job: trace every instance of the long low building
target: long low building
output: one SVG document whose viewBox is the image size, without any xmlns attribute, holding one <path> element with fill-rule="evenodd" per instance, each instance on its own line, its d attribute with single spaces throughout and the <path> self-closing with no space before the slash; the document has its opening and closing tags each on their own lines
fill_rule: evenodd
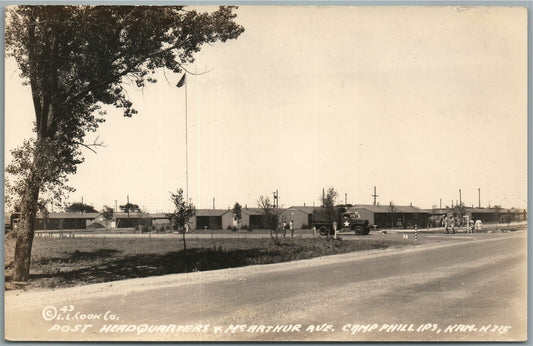
<svg viewBox="0 0 533 346">
<path fill-rule="evenodd" d="M 379 228 L 412 228 L 416 225 L 420 228 L 441 226 L 442 219 L 446 216 L 454 216 L 460 222 L 467 219 L 480 220 L 484 223 L 521 221 L 527 221 L 527 213 L 526 209 L 482 208 L 464 208 L 461 215 L 456 208 L 444 208 L 422 209 L 412 206 L 368 205 L 355 205 L 347 209 L 347 212 L 357 212 L 360 218 L 368 220 L 371 225 L 375 225 Z M 102 213 L 38 213 L 36 220 L 36 230 L 52 230 L 98 228 L 135 228 L 142 231 L 157 230 L 170 230 L 170 222 L 167 214 L 159 213 L 129 213 L 119 212 L 113 214 L 112 220 L 107 220 Z M 191 229 L 227 229 L 233 227 L 259 229 L 264 228 L 262 208 L 251 208 L 243 207 L 242 212 L 242 219 L 238 223 L 231 209 L 197 209 L 196 214 L 191 220 Z M 304 206 L 292 206 L 282 210 L 280 214 L 281 222 L 288 222 L 293 221 L 295 229 L 311 228 L 313 224 L 313 211 L 320 208 Z M 15 213 L 10 218 L 9 222 L 16 230 L 19 215 Z"/>
<path fill-rule="evenodd" d="M 86 229 L 88 225 L 100 215 L 96 213 L 47 213 L 49 214 L 37 213 L 36 219 L 35 230 L 51 230 L 74 229 Z"/>
<path fill-rule="evenodd" d="M 457 208 L 435 208 L 427 210 L 434 225 L 436 226 L 440 226 L 444 217 L 453 217 L 459 220 L 460 224 L 464 218 L 468 218 L 468 220 L 479 220 L 483 223 L 502 223 L 522 221 L 527 221 L 527 210 L 523 209 L 513 208 L 508 209 L 504 208 L 494 208 L 464 207 L 462 211 Z"/>
<path fill-rule="evenodd" d="M 420 228 L 427 226 L 429 214 L 426 210 L 413 206 L 380 205 L 355 205 L 347 209 L 347 212 L 357 212 L 360 218 L 368 220 L 371 225 L 374 225 L 379 228 L 413 228 L 416 226 Z"/>
</svg>

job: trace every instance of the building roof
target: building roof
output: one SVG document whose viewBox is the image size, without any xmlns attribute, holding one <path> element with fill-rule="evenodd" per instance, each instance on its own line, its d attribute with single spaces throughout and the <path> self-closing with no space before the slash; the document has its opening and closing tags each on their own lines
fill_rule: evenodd
<svg viewBox="0 0 533 346">
<path fill-rule="evenodd" d="M 491 208 L 465 207 L 465 212 L 469 213 L 484 214 L 492 214 L 496 213 L 496 208 Z M 455 211 L 455 208 L 437 208 L 433 209 L 426 209 L 427 212 L 431 214 L 445 214 L 450 212 Z M 526 210 L 517 208 L 505 209 L 507 208 L 502 208 L 497 212 L 501 213 L 522 213 Z"/>
<path fill-rule="evenodd" d="M 37 213 L 36 218 L 43 219 L 43 218 L 54 219 L 94 219 L 100 215 L 99 213 L 66 213 L 60 212 L 62 213 L 55 213 L 51 212 L 46 215 L 42 213 Z"/>
<path fill-rule="evenodd" d="M 307 214 L 313 214 L 313 211 L 317 209 L 320 209 L 320 207 L 306 206 L 292 206 L 286 209 L 287 210 L 296 209 L 301 211 Z"/>
<path fill-rule="evenodd" d="M 377 213 L 391 213 L 390 206 L 388 205 L 355 205 L 347 209 L 348 212 L 357 210 L 362 209 L 366 209 L 372 212 Z M 394 205 L 394 213 L 429 213 L 425 210 L 414 206 L 400 206 Z"/>
<path fill-rule="evenodd" d="M 263 213 L 263 209 L 261 208 L 242 208 L 242 212 L 251 215 L 262 215 Z"/>
<path fill-rule="evenodd" d="M 141 213 L 131 212 L 130 211 L 129 216 L 127 212 L 114 212 L 113 214 L 113 218 L 117 218 L 121 219 L 126 218 L 140 218 L 144 219 L 149 218 L 155 218 L 166 219 L 168 218 L 166 214 L 158 213 L 150 214 L 152 213 Z"/>
<path fill-rule="evenodd" d="M 198 216 L 207 216 L 216 217 L 221 216 L 229 212 L 231 212 L 231 210 L 225 209 L 197 209 L 195 215 Z"/>
</svg>

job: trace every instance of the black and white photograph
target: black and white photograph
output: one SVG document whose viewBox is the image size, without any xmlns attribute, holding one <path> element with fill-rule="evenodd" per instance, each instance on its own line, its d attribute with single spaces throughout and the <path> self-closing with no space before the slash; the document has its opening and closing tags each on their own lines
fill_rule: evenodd
<svg viewBox="0 0 533 346">
<path fill-rule="evenodd" d="M 4 338 L 9 341 L 136 342 L 516 342 L 527 340 L 528 223 L 528 7 L 515 6 L 397 6 L 245 4 L 233 5 L 95 5 L 62 3 L 5 6 L 4 97 Z"/>
</svg>

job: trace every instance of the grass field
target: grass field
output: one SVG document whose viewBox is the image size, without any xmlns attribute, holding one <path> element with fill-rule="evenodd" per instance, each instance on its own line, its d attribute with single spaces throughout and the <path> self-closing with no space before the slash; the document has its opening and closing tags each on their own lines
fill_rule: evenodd
<svg viewBox="0 0 533 346">
<path fill-rule="evenodd" d="M 11 277 L 15 238 L 5 237 L 6 290 L 21 288 L 26 289 L 64 287 L 126 279 L 195 271 L 202 271 L 244 266 L 256 264 L 265 264 L 290 261 L 335 254 L 374 249 L 384 249 L 407 244 L 397 240 L 375 239 L 363 237 L 347 240 L 327 240 L 323 238 L 285 238 L 280 245 L 275 245 L 271 239 L 196 239 L 187 241 L 187 256 L 184 256 L 182 241 L 180 237 L 157 238 L 35 238 L 32 253 L 31 279 L 29 283 L 21 284 L 12 282 Z"/>
</svg>

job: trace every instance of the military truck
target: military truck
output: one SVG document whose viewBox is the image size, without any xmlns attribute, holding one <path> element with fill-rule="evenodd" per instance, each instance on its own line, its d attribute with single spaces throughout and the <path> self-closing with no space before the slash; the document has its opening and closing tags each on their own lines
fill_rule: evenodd
<svg viewBox="0 0 533 346">
<path fill-rule="evenodd" d="M 369 220 L 361 219 L 359 213 L 355 212 L 346 212 L 344 208 L 335 207 L 335 212 L 331 211 L 329 212 L 324 208 L 315 209 L 312 216 L 313 225 L 319 232 L 323 236 L 334 234 L 333 221 L 337 221 L 337 232 L 349 232 L 353 231 L 356 235 L 367 235 L 370 231 L 370 227 Z M 335 214 L 333 215 L 327 215 L 329 214 Z"/>
</svg>

